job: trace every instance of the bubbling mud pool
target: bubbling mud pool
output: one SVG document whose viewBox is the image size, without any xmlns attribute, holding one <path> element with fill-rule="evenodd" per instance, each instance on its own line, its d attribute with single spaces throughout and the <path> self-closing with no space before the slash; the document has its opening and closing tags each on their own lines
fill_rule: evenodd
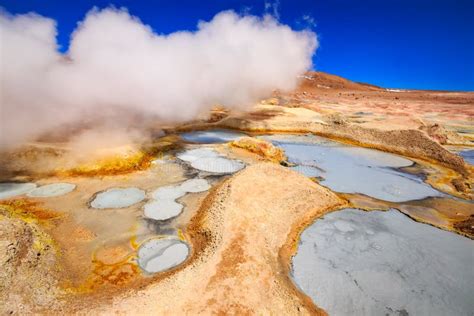
<svg viewBox="0 0 474 316">
<path fill-rule="evenodd" d="M 474 241 L 459 235 L 416 222 L 395 210 L 369 212 L 353 209 L 346 209 L 326 215 L 307 228 L 302 234 L 297 253 L 293 259 L 292 277 L 301 290 L 311 297 L 317 305 L 323 308 L 331 315 L 472 315 L 474 304 L 472 297 L 474 290 L 474 271 L 471 266 L 474 261 Z"/>
</svg>

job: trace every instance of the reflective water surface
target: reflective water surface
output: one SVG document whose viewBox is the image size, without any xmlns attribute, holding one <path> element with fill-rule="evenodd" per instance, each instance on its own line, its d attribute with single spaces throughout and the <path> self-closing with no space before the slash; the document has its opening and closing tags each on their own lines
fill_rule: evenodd
<svg viewBox="0 0 474 316">
<path fill-rule="evenodd" d="M 246 134 L 238 132 L 228 130 L 214 129 L 215 130 L 197 131 L 184 133 L 180 135 L 185 141 L 189 142 L 206 144 L 219 143 L 225 143 L 236 139 L 241 137 L 246 136 Z"/>
</svg>

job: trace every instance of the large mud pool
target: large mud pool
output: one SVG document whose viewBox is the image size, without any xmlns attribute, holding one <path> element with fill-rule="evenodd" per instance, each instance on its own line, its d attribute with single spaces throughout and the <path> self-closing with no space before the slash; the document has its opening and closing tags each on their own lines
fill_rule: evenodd
<svg viewBox="0 0 474 316">
<path fill-rule="evenodd" d="M 468 315 L 474 308 L 469 296 L 473 291 L 474 242 L 466 237 L 439 229 L 452 230 L 453 222 L 467 219 L 474 211 L 472 202 L 455 198 L 430 186 L 422 176 L 404 171 L 415 163 L 407 158 L 375 150 L 346 145 L 313 135 L 265 135 L 260 137 L 283 149 L 288 157 L 288 167 L 341 194 L 355 207 L 362 209 L 385 209 L 371 212 L 353 209 L 337 211 L 317 220 L 303 232 L 297 253 L 294 258 L 292 276 L 297 286 L 330 314 L 343 315 L 429 314 L 434 315 Z M 61 212 L 60 223 L 49 230 L 64 251 L 62 259 L 68 273 L 67 288 L 87 293 L 101 286 L 122 286 L 175 268 L 185 262 L 191 252 L 191 246 L 183 233 L 211 187 L 254 161 L 246 156 L 241 156 L 225 144 L 245 134 L 222 130 L 183 133 L 184 147 L 154 161 L 149 169 L 122 176 L 40 180 L 36 183 L 0 182 L 0 202 L 10 199 L 29 199 L 40 204 L 46 209 Z M 426 222 L 439 228 L 416 222 L 412 219 Z"/>
<path fill-rule="evenodd" d="M 464 237 L 413 221 L 406 216 L 394 210 L 369 212 L 352 209 L 346 209 L 326 215 L 317 221 L 303 232 L 297 254 L 293 259 L 293 279 L 300 288 L 331 315 L 472 315 L 474 304 L 472 297 L 474 290 L 474 241 Z"/>
<path fill-rule="evenodd" d="M 312 135 L 304 136 L 286 136 L 275 135 L 263 137 L 285 150 L 290 163 L 295 165 L 293 169 L 309 177 L 317 177 L 321 179 L 320 183 L 336 192 L 362 194 L 385 201 L 398 202 L 413 200 L 419 200 L 431 196 L 439 196 L 443 194 L 425 183 L 419 177 L 400 171 L 400 168 L 414 165 L 412 161 L 403 157 L 375 150 L 345 145 Z"/>
</svg>

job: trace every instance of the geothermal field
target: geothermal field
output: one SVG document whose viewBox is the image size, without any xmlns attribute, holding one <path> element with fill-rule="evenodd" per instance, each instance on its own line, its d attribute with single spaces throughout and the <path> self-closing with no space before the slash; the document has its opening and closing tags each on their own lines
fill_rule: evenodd
<svg viewBox="0 0 474 316">
<path fill-rule="evenodd" d="M 2 312 L 155 313 L 245 313 L 402 315 L 406 313 L 440 315 L 470 315 L 473 309 L 474 276 L 472 266 L 474 255 L 473 152 L 474 129 L 472 125 L 474 95 L 469 93 L 446 93 L 415 91 L 394 91 L 360 85 L 321 73 L 308 73 L 294 92 L 262 100 L 248 111 L 239 113 L 222 109 L 213 109 L 206 118 L 170 127 L 146 144 L 131 144 L 114 155 L 65 169 L 61 167 L 68 156 L 68 147 L 61 142 L 37 141 L 2 157 L 2 182 L 0 186 L 2 265 Z M 431 112 L 426 111 L 424 98 L 437 103 Z M 386 111 L 397 104 L 397 112 Z"/>
<path fill-rule="evenodd" d="M 41 16 L 12 16 L 1 14 L 5 48 L 3 57 L 0 180 L 0 314 L 129 314 L 180 315 L 213 314 L 250 315 L 474 315 L 474 93 L 391 89 L 351 81 L 321 72 L 307 71 L 318 42 L 312 32 L 296 32 L 269 17 L 265 20 L 225 12 L 200 25 L 197 32 L 165 36 L 157 35 L 123 10 L 91 11 L 74 34 L 66 56 L 54 49 L 54 22 Z M 107 60 L 124 36 L 136 44 L 124 54 Z M 153 55 L 162 58 L 158 67 L 143 71 L 142 64 L 152 64 Z M 190 56 L 187 48 L 175 57 L 174 46 L 199 48 Z M 272 47 L 279 52 L 271 58 L 258 52 Z M 36 50 L 38 54 L 19 53 L 26 46 Z M 240 35 L 233 43 L 225 41 L 230 33 Z M 98 33 L 98 27 L 121 32 Z M 87 45 L 99 39 L 95 52 Z M 251 53 L 239 47 L 248 45 L 256 49 Z M 240 55 L 242 63 L 226 63 Z M 246 64 L 259 69 L 256 74 Z M 254 43 L 255 36 L 263 46 Z"/>
</svg>

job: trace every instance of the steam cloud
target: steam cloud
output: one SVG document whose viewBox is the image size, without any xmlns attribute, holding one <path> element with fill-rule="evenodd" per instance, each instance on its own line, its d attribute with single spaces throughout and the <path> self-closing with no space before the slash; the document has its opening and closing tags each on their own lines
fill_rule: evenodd
<svg viewBox="0 0 474 316">
<path fill-rule="evenodd" d="M 68 51 L 64 54 L 60 53 L 56 41 L 56 25 L 54 20 L 34 14 L 12 16 L 5 12 L 0 12 L 1 43 L 0 67 L 1 75 L 0 149 L 20 144 L 68 123 L 80 123 L 97 116 L 109 125 L 125 123 L 128 115 L 122 113 L 137 113 L 143 117 L 152 117 L 165 122 L 176 122 L 188 120 L 218 104 L 231 108 L 242 108 L 267 95 L 275 89 L 286 90 L 293 89 L 297 82 L 297 77 L 311 67 L 311 59 L 317 47 L 316 35 L 309 31 L 294 31 L 271 17 L 240 16 L 231 11 L 221 12 L 209 22 L 199 22 L 197 32 L 181 31 L 164 36 L 154 33 L 152 29 L 123 9 L 108 8 L 103 10 L 92 9 L 73 33 Z"/>
</svg>

